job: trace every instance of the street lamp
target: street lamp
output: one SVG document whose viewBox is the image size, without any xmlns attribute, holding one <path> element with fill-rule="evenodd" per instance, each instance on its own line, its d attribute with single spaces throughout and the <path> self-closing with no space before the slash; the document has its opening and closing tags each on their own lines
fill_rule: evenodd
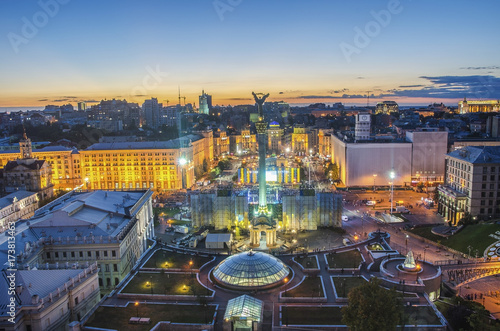
<svg viewBox="0 0 500 331">
<path fill-rule="evenodd" d="M 375 182 L 377 175 L 378 174 L 373 174 L 373 190 L 375 193 Z"/>
<path fill-rule="evenodd" d="M 428 248 L 424 247 L 424 261 L 425 263 L 425 259 L 426 249 Z"/>
<path fill-rule="evenodd" d="M 393 204 L 394 190 L 393 192 L 394 184 L 394 180 L 396 175 L 395 174 L 394 170 L 391 170 L 390 174 L 389 172 L 389 176 L 391 179 L 391 202 L 390 217 L 390 221 L 392 222 Z"/>
<path fill-rule="evenodd" d="M 409 236 L 410 235 L 406 234 L 405 239 L 406 250 L 406 254 L 408 254 L 408 249 L 407 245 L 408 247 L 408 242 Z"/>
<path fill-rule="evenodd" d="M 135 305 L 136 309 L 136 313 L 137 317 L 139 317 L 138 306 L 139 306 L 139 302 L 137 300 L 134 305 Z"/>
</svg>

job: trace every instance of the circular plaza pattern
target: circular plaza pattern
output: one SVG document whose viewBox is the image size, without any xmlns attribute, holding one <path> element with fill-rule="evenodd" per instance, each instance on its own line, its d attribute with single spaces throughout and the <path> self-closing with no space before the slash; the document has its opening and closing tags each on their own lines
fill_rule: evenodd
<svg viewBox="0 0 500 331">
<path fill-rule="evenodd" d="M 252 290 L 272 287 L 281 284 L 290 273 L 289 269 L 282 261 L 271 255 L 261 252 L 248 251 L 231 256 L 222 261 L 213 269 L 213 277 L 219 284 L 229 288 L 241 290 Z"/>
</svg>

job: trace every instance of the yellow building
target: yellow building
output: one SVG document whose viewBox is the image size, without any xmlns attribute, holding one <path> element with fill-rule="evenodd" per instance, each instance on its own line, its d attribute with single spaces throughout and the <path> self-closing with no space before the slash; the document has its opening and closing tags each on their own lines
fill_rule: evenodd
<svg viewBox="0 0 500 331">
<path fill-rule="evenodd" d="M 83 174 L 88 189 L 126 190 L 151 189 L 160 191 L 187 188 L 191 187 L 195 180 L 194 171 L 195 167 L 202 167 L 205 159 L 209 162 L 209 155 L 214 153 L 207 146 L 207 139 L 198 135 L 189 135 L 178 139 L 162 142 L 103 143 L 94 144 L 87 149 L 80 152 L 82 174 Z"/>
<path fill-rule="evenodd" d="M 282 143 L 283 131 L 280 127 L 279 123 L 275 122 L 271 122 L 267 131 L 268 139 L 268 143 L 267 150 L 268 154 L 276 154 L 278 155 L 282 153 Z"/>
<path fill-rule="evenodd" d="M 460 114 L 480 112 L 500 112 L 500 100 L 480 100 L 468 101 L 465 97 L 463 101 L 459 101 L 458 106 L 459 112 Z"/>
<path fill-rule="evenodd" d="M 211 131 L 189 135 L 175 140 L 160 142 L 136 142 L 102 143 L 94 144 L 87 149 L 80 151 L 59 146 L 51 146 L 38 150 L 33 151 L 33 156 L 39 159 L 48 161 L 52 168 L 52 181 L 55 189 L 70 190 L 83 184 L 85 189 L 128 190 L 146 189 L 161 190 L 171 190 L 191 187 L 195 181 L 194 171 L 195 167 L 203 167 L 203 161 L 207 160 L 209 166 L 213 155 L 213 137 Z M 8 161 L 14 160 L 20 157 L 20 152 L 15 152 L 6 151 L 0 154 L 0 167 L 5 166 Z"/>
<path fill-rule="evenodd" d="M 257 138 L 255 134 L 251 134 L 250 130 L 248 129 L 243 129 L 245 130 L 241 130 L 241 134 L 240 135 L 236 135 L 234 136 L 236 148 L 236 153 L 242 152 L 246 152 L 255 153 L 257 150 Z"/>
<path fill-rule="evenodd" d="M 214 136 L 213 141 L 214 139 L 214 155 L 217 157 L 228 154 L 229 152 L 230 140 L 228 136 L 227 135 L 227 131 L 219 129 L 218 129 Z"/>
<path fill-rule="evenodd" d="M 309 145 L 308 140 L 308 135 L 304 126 L 298 126 L 293 128 L 295 129 L 294 130 L 292 134 L 292 152 L 293 152 L 300 155 L 306 155 L 308 152 Z"/>
<path fill-rule="evenodd" d="M 320 129 L 318 135 L 318 153 L 324 156 L 331 155 L 331 134 L 332 134 L 330 130 L 326 130 Z"/>
</svg>

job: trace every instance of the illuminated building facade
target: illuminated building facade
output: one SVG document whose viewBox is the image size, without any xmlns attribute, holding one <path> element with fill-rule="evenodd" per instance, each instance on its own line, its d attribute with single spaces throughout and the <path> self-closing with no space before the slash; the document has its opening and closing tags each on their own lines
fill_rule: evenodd
<svg viewBox="0 0 500 331">
<path fill-rule="evenodd" d="M 305 155 L 309 153 L 308 151 L 309 147 L 308 135 L 304 126 L 296 126 L 293 131 L 291 145 L 292 143 L 292 152 L 293 152 L 299 155 Z"/>
<path fill-rule="evenodd" d="M 227 155 L 229 153 L 230 141 L 229 137 L 227 135 L 227 131 L 225 130 L 217 129 L 217 130 L 214 134 L 214 155 L 219 156 L 223 155 Z"/>
<path fill-rule="evenodd" d="M 330 130 L 326 130 L 320 129 L 318 133 L 318 152 L 319 154 L 324 156 L 331 155 L 331 139 L 332 131 Z"/>
<path fill-rule="evenodd" d="M 381 101 L 383 102 L 379 102 L 376 106 L 375 113 L 378 114 L 380 113 L 385 114 L 389 114 L 393 112 L 399 112 L 399 108 L 398 104 L 394 101 Z"/>
<path fill-rule="evenodd" d="M 270 183 L 295 184 L 300 182 L 300 168 L 290 168 L 271 166 L 266 167 L 266 181 Z M 238 182 L 241 184 L 254 184 L 258 183 L 258 174 L 259 170 L 256 168 L 239 168 L 238 171 Z"/>
<path fill-rule="evenodd" d="M 282 153 L 282 145 L 283 131 L 280 127 L 279 123 L 275 122 L 271 122 L 268 129 L 267 130 L 268 144 L 267 151 L 269 154 L 274 154 L 278 155 Z"/>
<path fill-rule="evenodd" d="M 79 151 L 59 146 L 51 146 L 33 151 L 32 155 L 49 164 L 52 169 L 51 175 L 54 189 L 69 190 L 83 184 L 85 189 L 127 190 L 150 189 L 163 191 L 190 187 L 194 182 L 194 169 L 203 167 L 204 159 L 209 166 L 213 156 L 213 136 L 212 131 L 208 130 L 189 135 L 174 140 L 162 142 L 127 142 L 101 143 L 95 144 L 84 150 Z M 0 166 L 5 166 L 8 162 L 18 158 L 20 153 L 12 151 L 4 151 L 0 156 Z"/>
<path fill-rule="evenodd" d="M 251 129 L 243 129 L 239 135 L 233 135 L 230 137 L 234 140 L 235 152 L 238 153 L 241 151 L 243 153 L 255 153 L 257 150 L 257 139 L 256 134 L 252 134 L 250 130 Z"/>
<path fill-rule="evenodd" d="M 465 97 L 464 100 L 458 102 L 458 109 L 460 114 L 480 112 L 500 112 L 500 100 L 480 100 L 468 101 Z"/>
<path fill-rule="evenodd" d="M 449 222 L 455 225 L 467 213 L 478 218 L 483 219 L 496 218 L 500 216 L 500 208 L 499 204 L 500 198 L 499 189 L 500 167 L 500 146 L 467 146 L 451 152 L 446 155 L 446 170 L 445 183 L 438 188 L 439 195 L 438 206 L 438 212 Z"/>
</svg>

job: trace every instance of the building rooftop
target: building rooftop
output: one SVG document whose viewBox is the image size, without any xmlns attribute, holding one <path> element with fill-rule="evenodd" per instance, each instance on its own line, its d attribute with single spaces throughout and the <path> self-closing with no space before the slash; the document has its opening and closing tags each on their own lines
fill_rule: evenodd
<svg viewBox="0 0 500 331">
<path fill-rule="evenodd" d="M 141 149 L 177 149 L 183 146 L 185 142 L 201 140 L 203 137 L 199 135 L 195 134 L 191 134 L 183 137 L 167 141 L 155 141 L 133 142 L 121 142 L 101 143 L 97 143 L 90 146 L 85 150 L 118 150 Z"/>
<path fill-rule="evenodd" d="M 456 158 L 471 163 L 500 163 L 500 146 L 466 146 L 466 147 L 453 151 L 447 154 L 448 156 Z"/>
<path fill-rule="evenodd" d="M 37 210 L 34 216 L 28 220 L 16 222 L 16 255 L 28 256 L 46 241 L 50 241 L 54 244 L 85 243 L 89 244 L 105 240 L 107 242 L 116 241 L 119 235 L 134 218 L 136 213 L 140 208 L 152 195 L 152 191 L 131 192 L 109 191 L 99 191 L 80 193 L 73 191 Z M 8 236 L 0 236 L 0 261 L 7 261 L 7 254 Z"/>
<path fill-rule="evenodd" d="M 0 209 L 4 208 L 11 205 L 13 203 L 14 199 L 21 200 L 31 196 L 38 194 L 30 191 L 19 190 L 4 197 L 0 198 Z"/>
</svg>

